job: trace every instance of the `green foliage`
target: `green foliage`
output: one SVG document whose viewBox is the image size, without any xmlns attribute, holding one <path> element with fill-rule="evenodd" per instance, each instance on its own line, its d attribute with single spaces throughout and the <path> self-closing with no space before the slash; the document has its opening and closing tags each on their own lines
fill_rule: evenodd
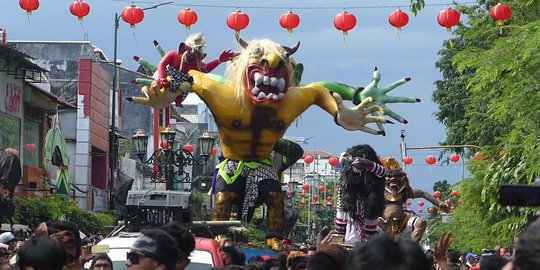
<svg viewBox="0 0 540 270">
<path fill-rule="evenodd" d="M 57 194 L 44 197 L 22 197 L 16 198 L 14 202 L 16 210 L 14 220 L 16 223 L 25 224 L 35 229 L 40 223 L 50 220 L 68 220 L 74 222 L 83 233 L 88 234 L 102 233 L 104 226 L 111 226 L 114 221 L 114 216 L 104 213 L 87 212 L 80 209 L 75 201 L 64 195 Z"/>
<path fill-rule="evenodd" d="M 433 100 L 439 104 L 439 111 L 434 116 L 447 127 L 447 138 L 444 144 L 472 144 L 482 147 L 485 160 L 473 160 L 467 165 L 471 174 L 470 178 L 461 182 L 456 188 L 464 204 L 457 207 L 448 223 L 441 223 L 440 216 L 435 216 L 430 219 L 428 240 L 433 240 L 444 231 L 451 231 L 453 235 L 453 245 L 460 250 L 478 252 L 483 248 L 511 244 L 514 235 L 522 230 L 534 215 L 534 209 L 500 206 L 497 201 L 499 189 L 502 183 L 529 184 L 540 175 L 539 131 L 540 119 L 540 38 L 540 7 L 537 1 L 506 1 L 505 4 L 511 6 L 513 14 L 510 20 L 504 23 L 502 34 L 488 13 L 489 8 L 498 2 L 497 1 L 478 1 L 478 6 L 462 7 L 458 9 L 469 18 L 467 24 L 460 25 L 454 33 L 453 46 L 448 42 L 440 52 L 441 58 L 436 64 L 443 76 L 442 80 L 436 82 L 437 89 L 433 94 Z M 505 150 L 506 154 L 502 159 L 498 157 L 499 150 Z"/>
</svg>

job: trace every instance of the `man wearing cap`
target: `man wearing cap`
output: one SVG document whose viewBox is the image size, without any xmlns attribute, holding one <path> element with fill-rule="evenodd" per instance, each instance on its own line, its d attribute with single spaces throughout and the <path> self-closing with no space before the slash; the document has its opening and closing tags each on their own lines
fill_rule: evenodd
<svg viewBox="0 0 540 270">
<path fill-rule="evenodd" d="M 0 243 L 7 245 L 8 247 L 7 249 L 10 251 L 14 251 L 17 243 L 17 241 L 13 234 L 10 232 L 5 232 L 0 235 Z"/>
<path fill-rule="evenodd" d="M 128 270 L 175 270 L 178 257 L 180 252 L 174 239 L 164 231 L 159 229 L 151 229 L 143 232 L 135 241 L 131 247 L 131 251 L 127 253 L 127 258 L 126 265 Z"/>
<path fill-rule="evenodd" d="M 467 253 L 465 257 L 467 267 L 470 268 L 476 265 L 476 263 L 477 255 L 472 253 Z"/>
</svg>

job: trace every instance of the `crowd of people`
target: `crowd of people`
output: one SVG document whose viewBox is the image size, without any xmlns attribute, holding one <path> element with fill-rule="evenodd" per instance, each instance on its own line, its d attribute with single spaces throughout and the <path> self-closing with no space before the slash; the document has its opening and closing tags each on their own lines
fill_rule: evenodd
<svg viewBox="0 0 540 270">
<path fill-rule="evenodd" d="M 254 256 L 246 260 L 246 256 L 229 241 L 222 244 L 220 251 L 225 267 L 214 269 L 281 270 L 327 270 L 331 269 L 340 270 L 366 269 L 373 270 L 466 270 L 525 270 L 540 269 L 540 219 L 530 225 L 518 236 L 515 248 L 511 249 L 485 250 L 479 255 L 471 253 L 461 254 L 455 250 L 449 249 L 451 242 L 451 234 L 444 233 L 433 248 L 424 251 L 418 243 L 406 238 L 395 239 L 385 234 L 372 237 L 367 241 L 358 244 L 351 249 L 332 241 L 332 233 L 317 241 L 317 245 L 304 251 L 296 250 L 275 253 L 273 257 L 267 256 Z M 39 225 L 30 238 L 22 241 L 10 232 L 6 232 L 0 235 L 0 270 L 78 270 L 85 269 L 96 270 L 100 269 L 113 270 L 113 263 L 107 254 L 92 254 L 90 250 L 93 241 L 80 238 L 80 233 L 76 225 L 68 221 L 49 221 Z M 183 226 L 172 223 L 159 228 L 145 230 L 135 241 L 126 255 L 125 267 L 130 270 L 184 270 L 190 263 L 189 256 L 195 248 L 195 240 L 191 232 Z"/>
</svg>

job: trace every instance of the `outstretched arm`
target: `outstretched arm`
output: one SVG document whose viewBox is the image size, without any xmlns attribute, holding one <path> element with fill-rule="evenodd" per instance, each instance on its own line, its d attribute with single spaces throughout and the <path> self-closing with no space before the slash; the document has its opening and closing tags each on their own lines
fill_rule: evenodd
<svg viewBox="0 0 540 270">
<path fill-rule="evenodd" d="M 374 112 L 384 113 L 381 107 L 376 105 L 366 108 L 370 102 L 374 100 L 371 98 L 367 98 L 355 107 L 351 108 L 346 107 L 343 103 L 343 101 L 340 95 L 334 92 L 333 95 L 337 105 L 337 114 L 335 119 L 336 123 L 345 129 L 350 131 L 359 130 L 372 134 L 377 135 L 381 135 L 384 133 L 382 131 L 378 131 L 371 128 L 365 126 L 366 124 L 371 123 L 393 123 L 380 116 L 371 116 L 370 114 Z"/>
<path fill-rule="evenodd" d="M 432 195 L 431 194 L 419 189 L 414 189 L 414 197 L 417 198 L 423 198 L 425 199 L 434 205 L 435 205 L 440 208 L 440 209 L 446 213 L 450 212 L 449 211 L 449 207 L 447 204 L 436 198 Z"/>
<path fill-rule="evenodd" d="M 200 70 L 201 72 L 208 73 L 215 69 L 216 67 L 222 63 L 229 61 L 234 57 L 234 53 L 229 49 L 228 50 L 224 50 L 221 52 L 219 57 L 207 63 L 205 63 L 201 61 Z"/>
</svg>

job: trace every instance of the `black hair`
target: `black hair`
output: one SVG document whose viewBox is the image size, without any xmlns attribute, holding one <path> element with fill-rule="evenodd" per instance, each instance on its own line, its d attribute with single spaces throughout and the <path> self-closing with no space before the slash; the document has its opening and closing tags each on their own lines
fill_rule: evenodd
<svg viewBox="0 0 540 270">
<path fill-rule="evenodd" d="M 430 270 L 433 263 L 429 261 L 418 243 L 413 241 L 409 239 L 399 239 L 398 244 L 401 250 L 405 256 L 406 262 L 408 266 L 408 269 L 423 270 Z"/>
<path fill-rule="evenodd" d="M 292 270 L 298 270 L 305 269 L 307 266 L 307 256 L 298 256 L 293 258 L 292 258 L 289 264 L 289 269 Z"/>
<path fill-rule="evenodd" d="M 81 249 L 82 243 L 79 230 L 75 223 L 68 221 L 51 220 L 51 221 L 46 222 L 47 227 L 47 231 L 49 235 L 49 236 L 56 233 L 63 231 L 68 231 L 72 233 L 74 237 L 75 243 L 75 251 L 76 255 L 74 258 L 78 259 L 81 253 Z"/>
<path fill-rule="evenodd" d="M 160 228 L 173 237 L 176 242 L 178 247 L 187 258 L 195 248 L 195 240 L 193 234 L 186 228 L 176 223 L 167 223 Z"/>
<path fill-rule="evenodd" d="M 525 230 L 520 236 L 514 251 L 515 251 L 514 259 L 513 260 L 513 264 L 521 270 L 525 270 L 540 269 L 540 220 L 537 220 L 525 229 Z"/>
<path fill-rule="evenodd" d="M 229 246 L 225 246 L 221 248 L 221 251 L 227 253 L 231 260 L 231 264 L 236 265 L 244 265 L 245 263 L 245 256 L 243 261 L 240 252 L 235 247 Z"/>
<path fill-rule="evenodd" d="M 260 261 L 254 261 L 246 265 L 244 269 L 247 270 L 267 270 L 265 263 Z"/>
<path fill-rule="evenodd" d="M 91 270 L 97 262 L 99 260 L 107 260 L 109 263 L 111 267 L 112 270 L 113 268 L 113 263 L 109 256 L 107 254 L 103 253 L 101 254 L 97 254 L 92 260 L 90 267 Z"/>
<path fill-rule="evenodd" d="M 507 263 L 509 261 L 505 258 L 499 255 L 493 255 L 483 256 L 480 262 L 480 266 L 482 270 L 498 270 L 502 269 Z"/>
<path fill-rule="evenodd" d="M 316 251 L 317 249 L 317 247 L 312 245 L 313 246 L 309 246 L 308 249 L 308 251 Z"/>
<path fill-rule="evenodd" d="M 250 264 L 258 262 L 264 262 L 264 258 L 260 255 L 254 255 L 256 256 L 252 256 L 248 261 L 248 264 Z"/>
<path fill-rule="evenodd" d="M 452 263 L 460 263 L 460 258 L 461 254 L 458 251 L 450 249 L 446 252 L 446 258 Z"/>
<path fill-rule="evenodd" d="M 367 242 L 357 245 L 349 255 L 344 269 L 351 270 L 392 270 L 397 269 L 406 263 L 406 260 L 403 253 L 400 249 L 399 245 L 388 235 L 379 235 L 372 238 Z"/>
<path fill-rule="evenodd" d="M 286 268 L 287 254 L 283 252 L 276 252 L 273 257 L 279 261 L 281 266 L 285 269 Z"/>
<path fill-rule="evenodd" d="M 326 270 L 330 269 L 337 270 L 341 270 L 342 268 L 329 254 L 319 252 L 311 256 L 307 263 L 307 269 L 314 270 Z"/>
<path fill-rule="evenodd" d="M 278 259 L 274 258 L 271 258 L 263 262 L 265 263 L 266 269 L 272 270 L 285 269 L 284 267 Z"/>
<path fill-rule="evenodd" d="M 42 236 L 38 236 L 27 240 L 18 252 L 18 258 L 17 265 L 19 269 L 24 269 L 27 267 L 31 267 L 35 270 L 62 270 L 64 264 L 66 263 L 68 256 L 61 244 L 57 241 L 48 237 Z"/>
<path fill-rule="evenodd" d="M 159 245 L 159 254 L 164 260 L 159 262 L 165 265 L 168 270 L 174 270 L 176 266 L 176 263 L 178 259 L 178 255 L 180 251 L 177 246 L 174 238 L 164 231 L 160 229 L 149 229 L 142 232 L 142 236 L 143 235 L 150 238 L 156 242 L 156 245 Z M 158 259 L 154 258 L 156 261 Z"/>
</svg>

